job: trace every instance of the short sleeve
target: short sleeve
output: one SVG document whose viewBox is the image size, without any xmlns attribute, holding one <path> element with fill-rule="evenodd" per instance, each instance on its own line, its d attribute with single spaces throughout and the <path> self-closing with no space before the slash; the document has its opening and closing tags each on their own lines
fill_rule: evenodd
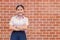
<svg viewBox="0 0 60 40">
<path fill-rule="evenodd" d="M 29 22 L 27 17 L 25 20 L 25 24 L 28 25 L 29 25 Z"/>
<path fill-rule="evenodd" d="M 13 16 L 9 22 L 9 25 L 13 26 L 14 17 Z"/>
</svg>

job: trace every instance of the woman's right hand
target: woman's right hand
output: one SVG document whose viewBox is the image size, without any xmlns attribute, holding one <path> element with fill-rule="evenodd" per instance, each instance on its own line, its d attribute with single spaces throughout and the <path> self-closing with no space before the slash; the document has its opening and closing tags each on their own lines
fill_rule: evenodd
<svg viewBox="0 0 60 40">
<path fill-rule="evenodd" d="M 20 29 L 17 29 L 16 26 L 10 26 L 9 29 L 11 30 L 20 31 Z"/>
</svg>

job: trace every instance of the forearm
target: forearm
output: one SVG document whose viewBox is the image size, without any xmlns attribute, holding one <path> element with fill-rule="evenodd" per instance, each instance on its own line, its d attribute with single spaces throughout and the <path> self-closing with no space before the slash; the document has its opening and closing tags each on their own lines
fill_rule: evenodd
<svg viewBox="0 0 60 40">
<path fill-rule="evenodd" d="M 24 30 L 28 29 L 27 28 L 27 26 L 17 26 L 17 29 Z"/>
<path fill-rule="evenodd" d="M 17 30 L 15 31 L 19 30 L 15 27 L 13 27 L 12 30 Z"/>
<path fill-rule="evenodd" d="M 21 26 L 10 26 L 10 29 L 18 31 L 22 30 L 26 30 L 27 28 L 27 26 L 25 25 Z"/>
<path fill-rule="evenodd" d="M 17 29 L 16 26 L 10 26 L 10 28 L 8 29 L 19 31 L 21 29 Z"/>
</svg>

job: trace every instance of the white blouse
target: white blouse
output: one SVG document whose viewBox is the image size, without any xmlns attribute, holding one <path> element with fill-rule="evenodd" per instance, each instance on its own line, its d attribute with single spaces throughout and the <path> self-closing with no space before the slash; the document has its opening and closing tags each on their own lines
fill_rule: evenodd
<svg viewBox="0 0 60 40">
<path fill-rule="evenodd" d="M 28 18 L 23 16 L 20 18 L 17 17 L 19 16 L 13 16 L 10 21 L 9 24 L 9 25 L 16 26 L 22 26 L 24 24 L 28 25 Z"/>
</svg>

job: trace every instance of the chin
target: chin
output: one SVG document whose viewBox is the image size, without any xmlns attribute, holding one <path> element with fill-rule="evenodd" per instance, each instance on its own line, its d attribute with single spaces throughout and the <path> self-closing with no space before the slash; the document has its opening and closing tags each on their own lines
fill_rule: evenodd
<svg viewBox="0 0 60 40">
<path fill-rule="evenodd" d="M 21 16 L 23 15 L 18 15 Z"/>
</svg>

